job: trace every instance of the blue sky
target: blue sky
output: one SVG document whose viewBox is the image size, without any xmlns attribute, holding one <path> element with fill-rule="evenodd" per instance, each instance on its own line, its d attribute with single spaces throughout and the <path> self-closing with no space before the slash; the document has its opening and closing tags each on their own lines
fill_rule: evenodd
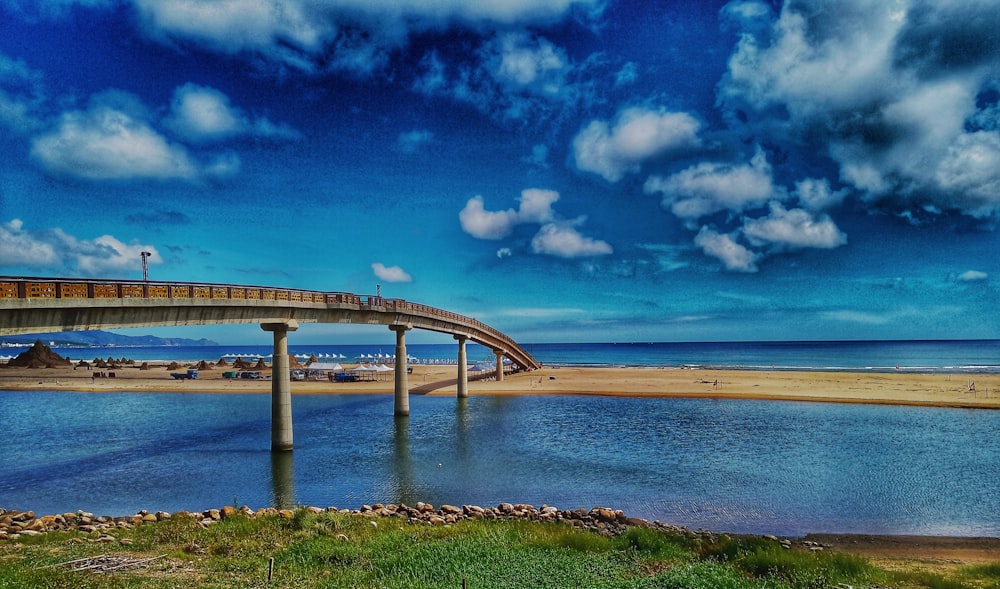
<svg viewBox="0 0 1000 589">
<path fill-rule="evenodd" d="M 1000 166 L 1000 2 L 991 0 L 795 1 L 421 0 L 0 0 L 0 274 L 140 278 L 140 251 L 150 251 L 150 278 L 375 293 L 469 314 L 525 342 L 997 338 Z M 354 326 L 308 326 L 296 338 L 319 343 L 393 340 L 388 330 Z M 238 344 L 267 337 L 254 326 L 160 331 Z"/>
</svg>

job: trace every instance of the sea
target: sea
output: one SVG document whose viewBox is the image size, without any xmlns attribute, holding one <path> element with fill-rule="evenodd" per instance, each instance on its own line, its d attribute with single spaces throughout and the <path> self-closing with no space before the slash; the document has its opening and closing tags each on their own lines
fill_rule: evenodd
<svg viewBox="0 0 1000 589">
<path fill-rule="evenodd" d="M 526 503 L 572 509 L 607 506 L 637 517 L 715 531 L 800 536 L 809 532 L 1000 536 L 1000 411 L 778 401 L 549 396 L 476 396 L 466 399 L 411 394 L 409 417 L 394 417 L 392 395 L 314 395 L 293 397 L 294 452 L 270 453 L 270 399 L 268 394 L 85 393 L 35 390 L 0 392 L 0 413 L 4 426 L 4 450 L 0 455 L 0 507 L 47 513 L 83 510 L 106 515 L 127 515 L 141 510 L 196 511 L 225 505 L 351 507 L 375 503 L 477 504 Z M 724 367 L 765 370 L 846 370 L 1000 374 L 1000 341 L 949 341 L 533 344 L 525 347 L 543 364 L 671 368 Z M 269 346 L 212 346 L 208 347 L 57 349 L 74 359 L 198 360 L 270 354 Z M 394 352 L 393 346 L 290 345 L 290 352 L 345 362 Z M 415 363 L 454 363 L 454 344 L 414 344 L 407 347 Z M 492 358 L 490 350 L 469 348 L 469 361 Z"/>
</svg>

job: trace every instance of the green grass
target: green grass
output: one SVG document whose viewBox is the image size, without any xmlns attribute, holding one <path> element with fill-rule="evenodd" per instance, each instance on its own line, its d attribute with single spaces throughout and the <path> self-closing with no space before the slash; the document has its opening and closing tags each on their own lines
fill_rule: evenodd
<svg viewBox="0 0 1000 589">
<path fill-rule="evenodd" d="M 217 587 L 392 588 L 502 588 L 691 589 L 807 589 L 823 587 L 999 587 L 1000 565 L 965 569 L 953 579 L 932 575 L 893 576 L 858 558 L 835 553 L 791 551 L 774 542 L 758 538 L 734 539 L 724 537 L 709 545 L 674 534 L 639 527 L 613 538 L 563 524 L 516 521 L 466 521 L 450 526 L 433 527 L 396 518 L 378 519 L 375 526 L 368 519 L 355 516 L 297 510 L 293 518 L 234 516 L 206 529 L 187 519 L 177 518 L 114 533 L 118 539 L 129 538 L 131 545 L 91 543 L 92 537 L 68 533 L 54 533 L 0 545 L 0 589 L 45 588 Z M 76 572 L 53 565 L 102 553 L 144 558 L 164 555 L 143 569 L 110 573 Z M 268 585 L 269 559 L 273 559 L 273 577 Z"/>
</svg>

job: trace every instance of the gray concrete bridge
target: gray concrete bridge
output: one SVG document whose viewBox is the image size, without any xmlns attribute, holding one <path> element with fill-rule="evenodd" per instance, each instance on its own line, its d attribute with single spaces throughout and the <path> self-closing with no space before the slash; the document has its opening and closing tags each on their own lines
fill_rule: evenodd
<svg viewBox="0 0 1000 589">
<path fill-rule="evenodd" d="M 504 358 L 508 358 L 513 366 L 529 370 L 540 367 L 534 358 L 510 337 L 472 318 L 447 311 L 398 299 L 348 293 L 223 284 L 45 278 L 0 277 L 0 336 L 37 333 L 125 328 L 255 323 L 273 334 L 274 350 L 272 369 L 272 451 L 292 450 L 291 388 L 288 354 L 288 333 L 296 330 L 300 323 L 342 323 L 384 325 L 395 333 L 394 412 L 397 416 L 409 415 L 405 333 L 413 328 L 452 334 L 458 343 L 458 397 L 468 396 L 466 342 L 473 341 L 491 349 L 496 356 L 496 379 L 504 378 Z"/>
</svg>

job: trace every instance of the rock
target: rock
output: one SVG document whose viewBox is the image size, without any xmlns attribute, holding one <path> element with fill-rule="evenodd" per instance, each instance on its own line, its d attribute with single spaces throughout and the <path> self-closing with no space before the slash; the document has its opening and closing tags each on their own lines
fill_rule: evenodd
<svg viewBox="0 0 1000 589">
<path fill-rule="evenodd" d="M 148 513 L 144 515 L 143 515 L 141 519 L 143 523 L 152 523 L 157 521 L 156 515 Z"/>
<path fill-rule="evenodd" d="M 463 510 L 456 506 L 444 504 L 440 508 L 440 512 L 447 514 L 462 514 Z"/>
<path fill-rule="evenodd" d="M 119 541 L 119 545 L 125 546 L 129 546 L 133 545 L 133 540 L 128 538 L 124 538 Z"/>
<path fill-rule="evenodd" d="M 220 510 L 216 509 L 211 509 L 204 511 L 202 515 L 206 518 L 217 521 L 221 520 L 221 514 Z"/>
<path fill-rule="evenodd" d="M 220 511 L 220 518 L 225 519 L 233 516 L 237 513 L 237 509 L 233 506 L 229 505 L 225 505 Z"/>
</svg>

